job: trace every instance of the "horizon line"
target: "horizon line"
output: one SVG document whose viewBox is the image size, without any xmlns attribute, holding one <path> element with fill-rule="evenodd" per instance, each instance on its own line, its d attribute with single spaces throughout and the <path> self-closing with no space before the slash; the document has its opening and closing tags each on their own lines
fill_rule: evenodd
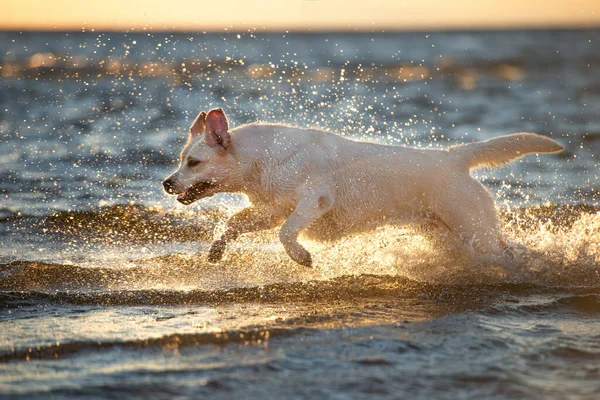
<svg viewBox="0 0 600 400">
<path fill-rule="evenodd" d="M 600 23 L 578 24 L 563 24 L 515 24 L 486 26 L 482 25 L 454 26 L 437 26 L 433 27 L 423 26 L 414 26 L 396 27 L 392 26 L 364 27 L 296 27 L 288 28 L 275 26 L 249 27 L 232 26 L 200 29 L 191 27 L 173 26 L 135 26 L 124 28 L 116 26 L 77 26 L 49 27 L 45 26 L 25 27 L 12 27 L 0 26 L 0 32 L 7 32 L 80 33 L 99 32 L 122 33 L 145 33 L 149 32 L 166 33 L 234 33 L 258 32 L 265 33 L 385 33 L 434 32 L 509 31 L 553 31 L 594 30 L 600 29 Z"/>
</svg>

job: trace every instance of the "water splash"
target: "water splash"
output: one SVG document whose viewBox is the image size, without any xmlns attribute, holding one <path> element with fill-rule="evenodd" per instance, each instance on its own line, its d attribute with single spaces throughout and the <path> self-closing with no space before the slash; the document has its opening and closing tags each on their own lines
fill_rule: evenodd
<svg viewBox="0 0 600 400">
<path fill-rule="evenodd" d="M 2 267 L 2 287 L 6 290 L 54 290 L 191 289 L 212 291 L 235 288 L 259 287 L 276 284 L 291 285 L 298 283 L 325 281 L 342 277 L 373 275 L 407 279 L 425 283 L 449 285 L 491 285 L 509 282 L 554 287 L 600 286 L 600 213 L 592 207 L 530 207 L 503 212 L 504 231 L 515 254 L 506 264 L 494 264 L 463 250 L 465 245 L 436 227 L 417 223 L 400 227 L 388 226 L 330 243 L 318 243 L 302 239 L 313 256 L 315 268 L 309 270 L 290 260 L 277 238 L 276 230 L 246 235 L 230 245 L 224 259 L 218 264 L 207 263 L 206 257 L 211 235 L 204 225 L 200 236 L 194 234 L 193 224 L 224 219 L 224 215 L 210 210 L 183 219 L 179 212 L 135 207 L 127 208 L 126 214 L 132 223 L 121 228 L 122 234 L 116 236 L 113 218 L 123 218 L 123 209 L 110 207 L 97 213 L 75 213 L 45 220 L 55 228 L 55 234 L 68 244 L 77 239 L 79 244 L 46 253 L 46 262 L 41 262 L 39 254 L 32 262 L 13 262 Z M 92 243 L 84 238 L 94 226 Z M 168 230 L 160 226 L 156 220 L 168 226 Z M 159 240 L 152 229 L 160 233 Z"/>
</svg>

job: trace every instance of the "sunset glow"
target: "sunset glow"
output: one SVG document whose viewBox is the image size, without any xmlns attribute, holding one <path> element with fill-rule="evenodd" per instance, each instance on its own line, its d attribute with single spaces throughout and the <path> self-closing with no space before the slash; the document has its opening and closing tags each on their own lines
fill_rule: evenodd
<svg viewBox="0 0 600 400">
<path fill-rule="evenodd" d="M 537 27 L 567 27 L 600 26 L 600 3 L 596 0 L 535 0 L 527 1 L 517 0 L 491 1 L 459 0 L 451 2 L 438 0 L 404 1 L 378 0 L 367 1 L 347 0 L 233 0 L 221 2 L 203 2 L 184 0 L 162 1 L 155 0 L 135 1 L 106 0 L 101 2 L 86 2 L 78 0 L 63 0 L 58 3 L 38 0 L 7 1 L 0 16 L 0 29 L 9 30 L 18 29 L 89 29 L 116 30 L 139 29 L 168 30 L 192 30 L 196 31 L 220 29 L 314 30 L 425 29 L 471 29 Z"/>
</svg>

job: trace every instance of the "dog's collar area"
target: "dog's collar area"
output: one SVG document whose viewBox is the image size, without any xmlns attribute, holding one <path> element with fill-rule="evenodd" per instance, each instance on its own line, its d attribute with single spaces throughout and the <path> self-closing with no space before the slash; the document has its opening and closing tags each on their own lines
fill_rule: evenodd
<svg viewBox="0 0 600 400">
<path fill-rule="evenodd" d="M 202 181 L 195 184 L 189 189 L 182 193 L 177 196 L 177 201 L 185 205 L 188 205 L 203 197 L 203 195 L 207 190 L 215 185 L 213 182 L 207 181 Z"/>
</svg>

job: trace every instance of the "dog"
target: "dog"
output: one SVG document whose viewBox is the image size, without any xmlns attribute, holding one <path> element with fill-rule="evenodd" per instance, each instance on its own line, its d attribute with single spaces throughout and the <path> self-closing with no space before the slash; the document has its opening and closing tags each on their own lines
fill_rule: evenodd
<svg viewBox="0 0 600 400">
<path fill-rule="evenodd" d="M 471 170 L 482 167 L 496 167 L 531 153 L 551 153 L 563 150 L 562 146 L 552 139 L 533 133 L 518 133 L 443 149 L 420 149 L 351 140 L 330 132 L 272 124 L 250 124 L 231 129 L 223 109 L 214 109 L 206 113 L 201 111 L 191 126 L 188 140 L 181 153 L 179 168 L 162 183 L 167 194 L 177 195 L 178 202 L 187 205 L 220 192 L 245 193 L 252 205 L 230 217 L 220 238 L 212 243 L 208 256 L 209 262 L 218 262 L 223 256 L 227 244 L 245 233 L 280 227 L 279 238 L 290 258 L 300 265 L 312 267 L 312 256 L 298 241 L 300 234 L 314 240 L 333 240 L 388 224 L 398 224 L 417 218 L 433 218 L 439 221 L 473 251 L 495 255 L 505 254 L 507 246 L 502 237 L 494 199 L 488 190 L 469 174 Z"/>
</svg>

